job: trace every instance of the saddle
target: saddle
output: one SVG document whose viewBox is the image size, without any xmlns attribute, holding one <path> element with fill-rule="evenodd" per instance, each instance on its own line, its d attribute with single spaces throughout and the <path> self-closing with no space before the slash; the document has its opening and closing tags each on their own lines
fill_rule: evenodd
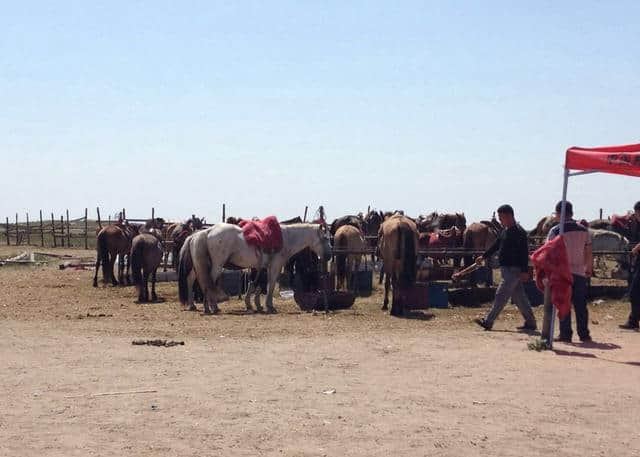
<svg viewBox="0 0 640 457">
<path fill-rule="evenodd" d="M 242 230 L 245 241 L 250 245 L 259 249 L 264 253 L 270 254 L 281 251 L 283 244 L 282 232 L 276 216 L 269 216 L 262 220 L 254 221 L 249 221 L 243 220 L 238 225 Z"/>
</svg>

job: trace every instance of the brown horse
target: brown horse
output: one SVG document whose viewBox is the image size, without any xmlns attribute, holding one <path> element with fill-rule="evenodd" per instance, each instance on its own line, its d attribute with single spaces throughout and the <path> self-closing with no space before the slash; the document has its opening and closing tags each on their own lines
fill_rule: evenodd
<svg viewBox="0 0 640 457">
<path fill-rule="evenodd" d="M 393 294 L 392 299 L 391 314 L 397 316 L 404 313 L 404 302 L 402 289 L 410 287 L 415 283 L 418 240 L 418 234 L 415 223 L 404 215 L 396 214 L 386 219 L 380 229 L 378 242 L 383 261 L 383 269 L 386 275 L 384 301 L 382 310 L 388 309 L 388 292 L 391 285 Z"/>
<path fill-rule="evenodd" d="M 93 283 L 93 287 L 97 287 L 97 278 L 100 265 L 102 265 L 103 273 L 103 280 L 105 287 L 110 280 L 114 286 L 120 284 L 124 285 L 124 272 L 125 256 L 127 256 L 126 275 L 126 281 L 130 284 L 129 270 L 130 266 L 128 256 L 130 252 L 132 240 L 139 232 L 140 226 L 125 222 L 108 225 L 100 230 L 97 237 L 97 256 Z M 113 266 L 115 262 L 116 256 L 119 256 L 118 273 L 118 280 L 116 280 L 113 271 Z"/>
<path fill-rule="evenodd" d="M 535 228 L 527 234 L 531 237 L 546 237 L 551 229 L 556 223 L 554 215 L 550 215 L 542 218 L 537 223 Z"/>
<path fill-rule="evenodd" d="M 163 254 L 163 249 L 161 239 L 161 234 L 158 229 L 151 229 L 151 233 L 143 233 L 138 235 L 133 239 L 131 249 L 131 266 L 133 279 L 138 291 L 138 303 L 144 303 L 149 301 L 148 281 L 150 275 L 152 280 L 152 286 L 151 301 L 157 301 L 157 297 L 155 288 L 156 280 L 156 272 L 162 260 Z"/>
<path fill-rule="evenodd" d="M 492 221 L 483 221 L 470 224 L 464 232 L 463 237 L 463 247 L 467 250 L 475 250 L 484 251 L 490 247 L 495 242 L 503 228 L 501 224 L 495 219 L 490 220 Z M 474 262 L 473 255 L 469 254 L 464 256 L 464 266 L 469 266 Z M 487 284 L 492 284 L 492 277 L 491 274 L 487 280 Z"/>
<path fill-rule="evenodd" d="M 334 248 L 341 250 L 363 251 L 365 244 L 364 239 L 360 230 L 350 225 L 343 225 L 337 229 L 334 239 Z M 335 257 L 336 263 L 336 277 L 337 281 L 336 286 L 337 291 L 344 288 L 346 279 L 348 274 L 359 269 L 362 257 L 362 253 L 355 253 L 351 254 L 343 253 L 336 253 Z"/>
</svg>

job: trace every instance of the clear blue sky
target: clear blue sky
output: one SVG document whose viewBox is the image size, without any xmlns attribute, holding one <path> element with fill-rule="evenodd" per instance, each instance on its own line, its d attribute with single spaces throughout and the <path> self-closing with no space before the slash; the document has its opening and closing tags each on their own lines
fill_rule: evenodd
<svg viewBox="0 0 640 457">
<path fill-rule="evenodd" d="M 247 217 L 275 214 L 284 219 L 324 203 L 330 217 L 366 210 L 368 204 L 381 209 L 401 208 L 414 215 L 432 211 L 464 211 L 470 221 L 488 217 L 499 204 L 510 202 L 525 227 L 551 211 L 560 194 L 564 150 L 570 145 L 591 146 L 639 142 L 640 84 L 640 3 L 635 1 L 437 2 L 249 2 L 80 1 L 76 2 L 7 2 L 0 18 L 0 127 L 1 183 L 0 216 L 70 209 L 73 218 L 86 206 L 112 214 L 124 205 L 130 217 L 148 216 L 153 205 L 158 215 L 179 219 L 197 213 L 218 221 L 222 202 L 227 202 L 228 214 Z M 597 175 L 575 178 L 568 189 L 578 217 L 595 218 L 600 207 L 607 213 L 624 211 L 640 198 L 640 179 Z"/>
</svg>

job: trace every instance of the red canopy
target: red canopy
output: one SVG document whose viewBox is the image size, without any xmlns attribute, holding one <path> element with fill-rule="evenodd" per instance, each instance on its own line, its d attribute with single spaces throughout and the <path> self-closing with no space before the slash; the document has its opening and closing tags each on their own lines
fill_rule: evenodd
<svg viewBox="0 0 640 457">
<path fill-rule="evenodd" d="M 640 144 L 633 144 L 629 145 L 589 148 L 573 147 L 569 148 L 566 152 L 565 168 L 576 170 L 595 171 L 634 176 L 640 176 Z"/>
</svg>

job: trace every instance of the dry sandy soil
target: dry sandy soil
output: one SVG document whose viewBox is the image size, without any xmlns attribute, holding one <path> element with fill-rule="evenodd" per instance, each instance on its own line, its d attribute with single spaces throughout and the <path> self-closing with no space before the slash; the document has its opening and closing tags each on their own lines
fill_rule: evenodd
<svg viewBox="0 0 640 457">
<path fill-rule="evenodd" d="M 395 319 L 379 311 L 380 295 L 357 301 L 352 309 L 328 315 L 301 313 L 292 301 L 277 300 L 278 315 L 246 314 L 240 301 L 221 303 L 222 314 L 212 317 L 181 311 L 174 284 L 161 283 L 159 290 L 165 303 L 136 305 L 133 288 L 91 288 L 92 271 L 58 270 L 55 262 L 46 267 L 0 267 L 0 386 L 0 456 L 233 456 L 237 455 L 316 456 L 625 456 L 640 455 L 640 388 L 640 333 L 619 330 L 629 305 L 621 301 L 591 304 L 593 344 L 556 344 L 554 351 L 528 351 L 526 343 L 536 337 L 513 331 L 521 323 L 514 306 L 509 306 L 492 332 L 484 332 L 470 321 L 487 309 L 449 309 L 415 314 L 413 319 Z M 166 339 L 185 342 L 174 347 L 135 346 L 133 339 Z M 1 248 L 0 258 L 16 249 Z"/>
</svg>

